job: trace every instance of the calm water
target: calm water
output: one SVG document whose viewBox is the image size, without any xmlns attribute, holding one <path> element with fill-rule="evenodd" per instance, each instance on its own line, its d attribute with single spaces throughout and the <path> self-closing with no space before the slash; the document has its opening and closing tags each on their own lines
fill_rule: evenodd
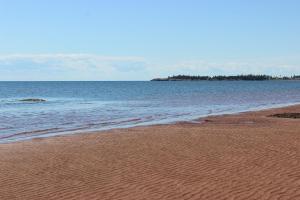
<svg viewBox="0 0 300 200">
<path fill-rule="evenodd" d="M 216 82 L 201 81 L 199 82 L 0 82 L 0 142 L 6 142 L 54 135 L 86 130 L 101 130 L 151 124 L 168 123 L 184 120 L 191 120 L 198 117 L 216 114 L 231 113 L 292 104 L 300 102 L 300 81 L 267 81 L 263 82 L 229 81 Z M 42 98 L 48 100 L 45 102 L 23 102 L 19 101 L 26 98 Z"/>
</svg>

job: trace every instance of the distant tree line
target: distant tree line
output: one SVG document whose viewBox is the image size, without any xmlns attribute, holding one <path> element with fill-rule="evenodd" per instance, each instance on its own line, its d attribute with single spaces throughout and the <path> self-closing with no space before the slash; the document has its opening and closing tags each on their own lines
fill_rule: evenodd
<svg viewBox="0 0 300 200">
<path fill-rule="evenodd" d="M 226 80 L 233 81 L 233 80 L 238 81 L 242 80 L 245 81 L 256 81 L 275 80 L 300 80 L 300 75 L 296 75 L 289 77 L 285 76 L 281 76 L 277 77 L 278 76 L 260 75 L 256 75 L 250 74 L 248 75 L 244 75 L 224 76 L 198 76 L 180 75 L 176 75 L 170 76 L 166 78 L 157 78 L 150 80 L 153 81 L 200 81 L 206 80 L 209 81 L 222 81 Z"/>
</svg>

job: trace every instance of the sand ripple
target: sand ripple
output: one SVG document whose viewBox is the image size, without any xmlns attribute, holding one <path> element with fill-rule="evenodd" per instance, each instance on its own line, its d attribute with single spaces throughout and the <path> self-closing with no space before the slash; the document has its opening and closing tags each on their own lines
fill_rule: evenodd
<svg viewBox="0 0 300 200">
<path fill-rule="evenodd" d="M 45 139 L 35 139 L 31 141 L 0 145 L 0 199 L 94 199 L 105 200 L 120 199 L 136 200 L 145 199 L 174 200 L 178 199 L 187 200 L 205 200 L 226 199 L 250 200 L 254 199 L 285 200 L 300 199 L 300 121 L 296 119 L 272 118 L 267 116 L 282 112 L 300 112 L 300 105 L 288 108 L 219 117 L 210 117 L 201 123 L 181 123 L 174 125 L 166 125 L 117 130 L 95 134 L 84 134 L 56 137 Z"/>
</svg>

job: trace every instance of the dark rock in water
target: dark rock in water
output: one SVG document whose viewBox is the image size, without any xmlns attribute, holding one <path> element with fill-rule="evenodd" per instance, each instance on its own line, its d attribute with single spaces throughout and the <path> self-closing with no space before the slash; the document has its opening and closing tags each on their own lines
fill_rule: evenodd
<svg viewBox="0 0 300 200">
<path fill-rule="evenodd" d="M 286 118 L 300 119 L 300 113 L 280 113 L 282 114 L 277 114 L 271 115 L 271 117 Z"/>
<path fill-rule="evenodd" d="M 44 102 L 47 100 L 35 98 L 30 98 L 28 99 L 22 99 L 19 101 L 26 102 Z"/>
</svg>

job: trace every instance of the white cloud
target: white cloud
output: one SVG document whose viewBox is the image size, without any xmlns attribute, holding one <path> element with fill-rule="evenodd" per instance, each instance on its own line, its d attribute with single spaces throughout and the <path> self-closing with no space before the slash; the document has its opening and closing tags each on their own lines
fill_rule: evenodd
<svg viewBox="0 0 300 200">
<path fill-rule="evenodd" d="M 65 63 L 67 67 L 69 62 L 69 64 L 72 64 L 80 63 L 85 64 L 93 64 L 97 66 L 101 67 L 100 63 L 104 63 L 125 62 L 140 62 L 144 61 L 144 58 L 140 57 L 126 56 L 101 56 L 93 54 L 11 54 L 9 55 L 0 55 L 0 62 L 11 63 L 22 60 L 27 61 L 25 60 L 30 61 L 36 63 L 44 63 L 56 61 L 56 62 Z"/>
<path fill-rule="evenodd" d="M 23 79 L 30 80 L 43 79 L 43 76 L 51 80 L 74 80 L 72 79 L 81 80 L 103 80 L 126 79 L 126 75 L 131 71 L 130 65 L 134 66 L 135 70 L 144 69 L 144 58 L 132 56 L 101 56 L 93 54 L 12 54 L 8 55 L 0 55 L 0 72 L 6 71 L 12 78 L 14 73 L 17 75 L 21 70 L 23 73 Z M 52 76 L 48 75 L 52 73 Z M 4 79 L 1 76 L 0 79 Z"/>
<path fill-rule="evenodd" d="M 175 62 L 170 61 L 165 64 L 160 64 L 159 61 L 152 62 L 142 57 L 132 56 L 102 56 L 94 54 L 11 54 L 9 55 L 0 55 L 0 80 L 148 80 L 157 77 L 163 77 L 171 75 L 183 74 L 196 75 L 214 75 L 255 74 L 286 75 L 300 74 L 300 57 L 279 58 L 247 60 L 226 60 L 224 61 L 190 60 Z"/>
<path fill-rule="evenodd" d="M 163 67 L 158 65 L 152 68 L 152 72 L 160 70 L 160 73 L 167 75 L 180 74 L 203 75 L 225 75 L 248 74 L 257 74 L 280 75 L 285 75 L 289 76 L 295 74 L 300 74 L 300 59 L 298 59 L 298 62 L 287 60 L 279 60 L 268 59 L 264 60 L 256 60 L 234 61 L 213 61 L 197 60 L 183 61 L 163 66 Z"/>
<path fill-rule="evenodd" d="M 86 54 L 80 53 L 82 54 L 14 54 L 0 55 L 0 60 L 4 60 L 25 59 L 29 59 L 38 61 L 52 59 L 87 59 L 104 60 L 108 61 L 125 60 L 143 60 L 143 58 L 142 57 L 128 56 L 102 56 L 94 54 Z"/>
</svg>

